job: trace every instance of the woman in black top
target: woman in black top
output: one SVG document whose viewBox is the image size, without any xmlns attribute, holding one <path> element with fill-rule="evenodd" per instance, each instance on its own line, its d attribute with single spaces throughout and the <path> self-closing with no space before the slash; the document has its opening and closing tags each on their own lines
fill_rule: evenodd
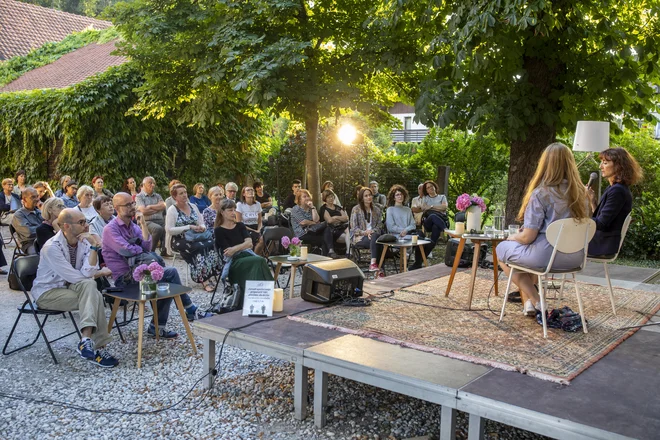
<svg viewBox="0 0 660 440">
<path fill-rule="evenodd" d="M 223 277 L 227 277 L 232 284 L 240 284 L 241 292 L 245 292 L 245 283 L 249 280 L 261 280 L 272 281 L 273 277 L 265 259 L 256 255 L 252 250 L 252 240 L 244 224 L 236 221 L 236 204 L 233 200 L 225 199 L 220 203 L 220 210 L 216 218 L 214 233 L 216 246 L 224 261 L 230 267 L 223 270 Z M 242 295 L 240 303 L 242 304 Z"/>
<path fill-rule="evenodd" d="M 618 253 L 621 239 L 621 231 L 626 218 L 631 211 L 633 198 L 629 186 L 637 183 L 642 177 L 642 170 L 638 163 L 624 148 L 610 148 L 600 153 L 600 169 L 602 177 L 608 180 L 610 185 L 603 194 L 596 207 L 596 196 L 592 188 L 587 188 L 590 205 L 594 213 L 592 218 L 596 223 L 596 233 L 589 244 L 588 255 L 595 256 L 610 256 Z"/>
<path fill-rule="evenodd" d="M 58 232 L 60 228 L 57 222 L 57 219 L 60 213 L 65 207 L 63 201 L 59 198 L 52 197 L 45 201 L 42 208 L 43 223 L 36 228 L 35 251 L 39 253 L 44 244 Z"/>
<path fill-rule="evenodd" d="M 338 203 L 335 193 L 331 190 L 324 190 L 322 194 L 322 200 L 324 203 L 321 207 L 319 213 L 320 218 L 325 221 L 332 230 L 333 240 L 333 244 L 336 244 L 337 240 L 343 235 L 346 243 L 346 258 L 348 258 L 350 254 L 350 243 L 348 226 L 349 218 L 345 211 Z"/>
</svg>

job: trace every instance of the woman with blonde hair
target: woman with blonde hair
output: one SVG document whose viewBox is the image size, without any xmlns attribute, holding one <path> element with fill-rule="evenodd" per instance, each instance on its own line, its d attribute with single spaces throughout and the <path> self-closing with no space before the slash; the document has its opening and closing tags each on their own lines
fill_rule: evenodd
<svg viewBox="0 0 660 440">
<path fill-rule="evenodd" d="M 497 253 L 500 265 L 507 276 L 510 270 L 506 263 L 514 263 L 529 267 L 544 267 L 549 261 L 553 248 L 547 240 L 545 233 L 548 226 L 554 221 L 571 217 L 580 220 L 589 218 L 585 188 L 580 179 L 579 173 L 571 150 L 562 143 L 553 143 L 544 150 L 536 169 L 535 173 L 527 187 L 517 219 L 523 223 L 519 233 L 511 236 L 497 246 Z M 519 287 L 524 307 L 523 314 L 534 317 L 540 308 L 540 298 L 535 283 L 535 275 L 523 273 L 515 273 L 512 280 Z M 553 265 L 553 269 L 570 269 L 580 265 L 584 257 L 584 250 L 571 254 L 557 253 Z"/>
<path fill-rule="evenodd" d="M 193 196 L 189 197 L 190 202 L 197 206 L 199 211 L 203 213 L 204 210 L 210 206 L 211 202 L 209 198 L 204 194 L 206 190 L 204 184 L 200 183 L 196 183 L 193 188 Z"/>
<path fill-rule="evenodd" d="M 205 209 L 202 213 L 206 227 L 210 230 L 214 230 L 215 221 L 218 213 L 220 209 L 221 202 L 225 199 L 224 189 L 218 186 L 214 186 L 209 189 L 208 193 L 208 197 L 211 202 L 210 206 Z"/>
<path fill-rule="evenodd" d="M 65 207 L 64 202 L 59 198 L 53 197 L 46 200 L 43 204 L 41 209 L 42 213 L 43 221 L 36 229 L 35 249 L 37 253 L 39 253 L 44 244 L 57 233 L 60 229 L 58 222 L 58 217 L 60 213 Z"/>
</svg>

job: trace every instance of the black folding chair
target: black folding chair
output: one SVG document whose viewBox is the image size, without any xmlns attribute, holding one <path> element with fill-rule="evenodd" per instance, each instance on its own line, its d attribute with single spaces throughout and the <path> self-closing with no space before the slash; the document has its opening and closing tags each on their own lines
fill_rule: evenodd
<svg viewBox="0 0 660 440">
<path fill-rule="evenodd" d="M 10 332 L 6 342 L 3 348 L 3 354 L 8 355 L 33 345 L 38 339 L 41 334 L 46 344 L 55 364 L 59 363 L 51 347 L 51 343 L 77 333 L 80 338 L 82 337 L 74 318 L 71 312 L 49 310 L 43 309 L 39 309 L 29 293 L 32 287 L 32 283 L 36 277 L 39 260 L 39 255 L 30 255 L 28 256 L 18 256 L 12 263 L 19 284 L 26 298 L 22 306 L 17 307 L 19 314 Z M 39 329 L 36 336 L 32 342 L 9 351 L 7 349 L 17 326 L 23 314 L 30 314 L 34 317 Z M 47 339 L 44 328 L 49 316 L 61 315 L 66 317 L 67 312 L 76 331 L 71 332 L 52 340 Z M 43 321 L 39 320 L 39 316 L 44 316 Z"/>
</svg>

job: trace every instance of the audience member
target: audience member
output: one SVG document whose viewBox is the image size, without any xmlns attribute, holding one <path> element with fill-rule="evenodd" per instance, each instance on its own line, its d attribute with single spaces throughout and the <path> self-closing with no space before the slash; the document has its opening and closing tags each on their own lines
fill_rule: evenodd
<svg viewBox="0 0 660 440">
<path fill-rule="evenodd" d="M 296 204 L 296 199 L 297 195 L 301 188 L 301 181 L 298 179 L 294 179 L 292 183 L 291 192 L 286 199 L 283 204 L 283 209 L 292 209 Z"/>
<path fill-rule="evenodd" d="M 270 281 L 274 279 L 265 259 L 256 255 L 252 250 L 252 240 L 244 224 L 237 222 L 235 202 L 229 199 L 225 199 L 221 202 L 219 214 L 216 219 L 215 229 L 214 233 L 216 246 L 225 262 L 221 276 L 223 280 L 228 280 L 239 285 L 241 289 L 241 297 L 240 304 L 242 304 L 242 296 L 245 291 L 245 285 L 247 280 L 261 280 Z"/>
<path fill-rule="evenodd" d="M 255 254 L 261 255 L 263 251 L 263 241 L 261 237 L 262 221 L 262 209 L 260 203 L 256 201 L 254 188 L 248 186 L 242 188 L 241 197 L 241 201 L 237 203 L 236 214 L 237 222 L 242 222 L 246 227 L 253 241 Z"/>
<path fill-rule="evenodd" d="M 117 366 L 119 361 L 104 348 L 112 339 L 108 332 L 105 307 L 102 295 L 98 290 L 94 278 L 111 275 L 109 269 L 99 269 L 98 260 L 98 252 L 101 241 L 99 237 L 88 232 L 88 225 L 84 215 L 75 209 L 65 209 L 59 214 L 58 223 L 62 229 L 43 245 L 36 277 L 31 292 L 39 308 L 66 311 L 78 310 L 82 338 L 76 348 L 81 357 L 90 361 L 101 367 L 111 368 Z"/>
<path fill-rule="evenodd" d="M 271 195 L 264 190 L 264 184 L 259 181 L 254 181 L 253 187 L 255 191 L 255 195 L 257 202 L 259 202 L 263 211 L 267 211 L 273 207 Z"/>
<path fill-rule="evenodd" d="M 179 253 L 189 266 L 191 279 L 195 282 L 203 285 L 206 291 L 210 292 L 214 291 L 214 286 L 206 283 L 210 278 L 218 274 L 219 264 L 219 258 L 214 248 L 214 243 L 211 230 L 207 231 L 203 218 L 196 205 L 190 203 L 187 194 L 186 186 L 182 184 L 172 186 L 171 195 L 175 201 L 174 205 L 167 210 L 166 223 L 166 230 L 171 239 L 169 245 L 171 249 Z"/>
<path fill-rule="evenodd" d="M 55 196 L 48 183 L 44 181 L 37 181 L 33 186 L 37 191 L 40 199 L 40 203 L 44 203 L 48 199 Z"/>
<path fill-rule="evenodd" d="M 352 245 L 363 248 L 369 248 L 371 251 L 370 271 L 378 271 L 377 259 L 381 253 L 382 246 L 376 242 L 381 233 L 383 228 L 381 209 L 373 203 L 373 194 L 371 189 L 366 187 L 360 189 L 358 200 L 358 204 L 353 208 L 350 219 L 350 232 L 352 236 Z M 380 270 L 378 276 L 385 276 Z"/>
<path fill-rule="evenodd" d="M 126 179 L 125 180 L 122 186 L 122 191 L 131 195 L 134 201 L 136 197 L 139 192 L 137 186 L 136 181 L 134 177 L 130 177 Z"/>
<path fill-rule="evenodd" d="M 334 248 L 332 231 L 320 217 L 313 202 L 312 197 L 309 191 L 305 189 L 299 189 L 296 198 L 296 204 L 291 211 L 291 223 L 293 227 L 294 235 L 299 238 L 302 242 L 318 246 L 322 246 L 323 255 L 328 255 L 336 259 L 336 255 Z"/>
<path fill-rule="evenodd" d="M 209 207 L 211 203 L 209 198 L 204 194 L 205 190 L 205 186 L 201 183 L 194 184 L 193 191 L 194 195 L 189 198 L 190 202 L 196 205 L 201 214 L 205 209 Z"/>
<path fill-rule="evenodd" d="M 64 203 L 66 208 L 75 208 L 80 203 L 76 195 L 78 190 L 78 185 L 75 181 L 71 180 L 65 184 L 64 193 L 61 197 Z"/>
<path fill-rule="evenodd" d="M 397 235 L 404 238 L 406 235 L 416 233 L 417 228 L 411 208 L 405 207 L 409 196 L 407 190 L 401 185 L 396 184 L 391 187 L 387 197 L 388 201 L 388 206 L 386 214 L 386 228 L 388 233 Z M 422 268 L 423 260 L 419 246 L 414 246 L 415 260 L 414 264 L 410 266 L 410 270 Z M 424 251 L 428 254 L 433 248 L 433 244 L 431 243 L 424 246 Z M 418 234 L 420 238 L 424 238 L 424 234 L 420 231 Z"/>
<path fill-rule="evenodd" d="M 66 185 L 72 180 L 71 176 L 65 175 L 60 178 L 60 188 L 56 191 L 55 192 L 55 197 L 61 198 L 64 194 Z"/>
<path fill-rule="evenodd" d="M 237 197 L 238 187 L 236 183 L 232 182 L 228 182 L 225 186 L 225 188 L 226 198 L 231 200 L 237 203 Z"/>
<path fill-rule="evenodd" d="M 26 174 L 25 170 L 18 170 L 15 175 L 15 183 L 14 187 L 13 192 L 20 197 L 22 197 L 22 193 L 28 186 L 27 181 Z"/>
<path fill-rule="evenodd" d="M 326 181 L 322 184 L 321 189 L 321 194 L 323 194 L 325 190 L 333 191 L 334 195 L 334 204 L 339 206 L 341 207 L 343 206 L 340 201 L 336 194 L 335 192 L 334 194 L 334 186 L 333 182 L 329 181 Z"/>
<path fill-rule="evenodd" d="M 23 206 L 14 213 L 12 224 L 16 232 L 17 240 L 22 252 L 28 254 L 35 254 L 34 243 L 36 236 L 36 229 L 43 221 L 41 213 L 37 206 L 39 199 L 37 191 L 33 188 L 29 187 L 22 191 L 22 202 Z"/>
<path fill-rule="evenodd" d="M 97 196 L 93 202 L 93 206 L 98 215 L 90 222 L 90 231 L 102 238 L 103 236 L 103 231 L 109 222 L 115 218 L 113 205 L 111 197 L 103 195 L 104 196 Z"/>
<path fill-rule="evenodd" d="M 99 197 L 104 195 L 112 198 L 114 194 L 109 190 L 104 188 L 104 180 L 102 176 L 96 175 L 92 180 L 92 185 L 94 193 L 93 198 Z"/>
<path fill-rule="evenodd" d="M 165 200 L 166 210 L 175 203 L 174 200 L 171 196 L 168 196 Z M 171 190 L 171 189 L 175 184 L 179 184 L 182 183 L 178 180 L 174 179 L 168 183 L 168 195 Z"/>
<path fill-rule="evenodd" d="M 418 196 L 413 198 L 411 204 L 411 208 L 416 225 L 419 229 L 422 225 L 423 209 L 424 183 L 420 183 L 417 188 Z"/>
<path fill-rule="evenodd" d="M 152 238 L 146 221 L 141 213 L 136 216 L 136 203 L 132 201 L 130 194 L 119 192 L 113 198 L 113 205 L 117 213 L 117 217 L 109 222 L 103 232 L 103 256 L 107 267 L 111 269 L 113 278 L 116 286 L 128 285 L 138 283 L 133 278 L 133 270 L 138 264 L 156 261 L 162 266 L 163 262 L 157 254 L 151 252 Z M 178 337 L 177 333 L 166 329 L 172 298 L 157 301 L 157 313 L 160 338 L 171 339 Z M 186 293 L 181 296 L 188 320 L 194 320 L 197 307 Z M 180 278 L 176 269 L 172 267 L 165 267 L 162 282 L 181 284 Z M 155 336 L 155 326 L 152 320 L 147 331 L 149 335 Z M 131 222 L 135 215 L 138 224 Z"/>
<path fill-rule="evenodd" d="M 79 187 L 77 193 L 77 197 L 80 203 L 75 207 L 84 214 L 89 224 L 98 214 L 92 205 L 94 195 L 94 190 L 89 185 L 84 185 Z"/>
<path fill-rule="evenodd" d="M 215 186 L 210 188 L 208 192 L 208 196 L 211 202 L 211 205 L 203 211 L 202 215 L 207 229 L 210 230 L 214 230 L 215 221 L 218 212 L 220 208 L 221 201 L 225 199 L 224 189 L 218 186 Z"/>
<path fill-rule="evenodd" d="M 161 252 L 161 256 L 166 257 L 171 256 L 167 252 L 166 247 L 168 242 L 165 232 L 165 215 L 166 205 L 161 195 L 155 192 L 156 182 L 153 177 L 148 176 L 143 179 L 143 190 L 137 195 L 135 200 L 138 211 L 143 214 L 150 233 L 153 238 L 152 246 L 154 250 L 159 247 Z"/>
<path fill-rule="evenodd" d="M 369 185 L 369 187 L 371 190 L 373 194 L 373 202 L 374 204 L 378 204 L 382 211 L 383 210 L 384 210 L 386 206 L 387 202 L 385 194 L 381 194 L 378 192 L 379 188 L 379 184 L 375 181 L 371 181 Z"/>
<path fill-rule="evenodd" d="M 344 242 L 346 245 L 346 252 L 345 252 L 347 259 L 350 255 L 350 238 L 348 226 L 349 218 L 345 211 L 336 201 L 336 194 L 331 190 L 324 190 L 322 194 L 322 201 L 324 202 L 319 211 L 319 217 L 327 223 L 329 229 L 332 231 L 333 245 L 334 246 L 340 237 L 344 236 Z"/>
<path fill-rule="evenodd" d="M 424 227 L 427 232 L 430 231 L 431 235 L 430 239 L 434 247 L 440 236 L 449 225 L 449 220 L 446 212 L 448 204 L 446 196 L 442 194 L 437 194 L 438 187 L 435 182 L 429 180 L 424 183 L 424 196 L 422 199 L 422 209 L 424 213 L 422 218 Z"/>
<path fill-rule="evenodd" d="M 16 195 L 13 191 L 14 186 L 13 179 L 7 178 L 2 180 L 3 196 L 0 200 L 0 212 L 2 215 L 3 224 L 11 224 L 13 216 L 12 213 L 21 208 L 22 205 L 20 196 Z"/>
<path fill-rule="evenodd" d="M 572 217 L 579 220 L 588 219 L 588 210 L 585 190 L 583 185 L 571 150 L 561 143 L 553 143 L 545 149 L 539 161 L 535 173 L 527 187 L 517 219 L 524 222 L 521 230 L 518 234 L 510 235 L 507 240 L 500 243 L 496 248 L 500 265 L 508 277 L 510 270 L 506 263 L 513 263 L 529 267 L 546 267 L 554 248 L 546 239 L 546 229 L 554 221 Z M 512 281 L 519 287 L 524 307 L 523 314 L 534 317 L 540 308 L 540 298 L 535 284 L 537 279 L 536 275 L 518 272 L 513 275 Z M 583 260 L 585 254 L 581 251 L 569 254 L 557 252 L 552 268 L 559 270 L 578 267 Z"/>
<path fill-rule="evenodd" d="M 62 200 L 54 197 L 47 200 L 43 205 L 41 210 L 43 219 L 43 223 L 36 228 L 36 237 L 34 245 L 37 253 L 39 253 L 47 241 L 54 236 L 60 230 L 60 226 L 58 223 L 58 216 L 65 208 L 64 204 Z"/>
</svg>

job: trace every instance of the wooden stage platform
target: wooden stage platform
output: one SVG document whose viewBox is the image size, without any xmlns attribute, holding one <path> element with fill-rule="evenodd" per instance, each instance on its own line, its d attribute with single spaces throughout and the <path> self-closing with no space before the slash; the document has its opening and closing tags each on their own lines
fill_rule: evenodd
<svg viewBox="0 0 660 440">
<path fill-rule="evenodd" d="M 419 351 L 282 318 L 261 322 L 240 330 L 232 331 L 226 340 L 228 344 L 295 363 L 294 407 L 297 419 L 305 419 L 308 390 L 307 370 L 315 369 L 314 390 L 314 419 L 317 426 L 325 426 L 325 409 L 328 393 L 328 373 L 438 404 L 441 412 L 440 436 L 442 440 L 454 439 L 456 410 L 469 413 L 469 439 L 483 438 L 485 418 L 558 439 L 658 439 L 660 433 L 660 326 L 645 327 L 565 386 L 533 378 L 517 372 L 510 372 Z M 204 374 L 214 369 L 216 360 L 216 343 L 221 342 L 228 331 L 253 322 L 259 318 L 243 318 L 240 311 L 219 315 L 193 323 L 193 332 L 204 339 Z M 442 265 L 385 278 L 365 285 L 365 291 L 373 293 L 404 287 L 448 274 L 449 270 Z M 281 316 L 320 306 L 297 299 L 286 300 L 284 311 L 274 316 Z M 660 286 L 636 285 L 637 290 L 642 288 L 660 293 Z M 208 376 L 204 382 L 207 387 L 212 385 L 212 377 Z"/>
</svg>

